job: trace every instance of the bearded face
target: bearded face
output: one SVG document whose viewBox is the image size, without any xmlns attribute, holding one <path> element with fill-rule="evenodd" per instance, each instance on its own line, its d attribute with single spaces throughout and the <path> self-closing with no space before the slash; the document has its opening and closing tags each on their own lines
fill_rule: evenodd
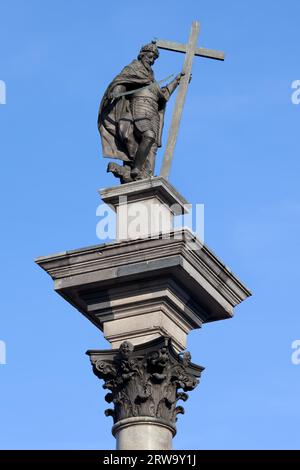
<svg viewBox="0 0 300 470">
<path fill-rule="evenodd" d="M 141 54 L 141 59 L 143 63 L 149 66 L 152 66 L 157 58 L 155 53 L 153 52 L 145 52 Z"/>
</svg>

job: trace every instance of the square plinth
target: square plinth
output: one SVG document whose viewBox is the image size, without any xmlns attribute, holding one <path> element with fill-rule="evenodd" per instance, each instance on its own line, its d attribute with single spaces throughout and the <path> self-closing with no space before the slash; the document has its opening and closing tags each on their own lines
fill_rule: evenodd
<svg viewBox="0 0 300 470">
<path fill-rule="evenodd" d="M 141 238 L 153 237 L 163 233 L 168 233 L 173 230 L 174 224 L 174 215 L 181 215 L 188 213 L 190 206 L 187 202 L 168 181 L 161 177 L 153 177 L 147 179 L 99 190 L 102 200 L 116 212 L 116 238 L 118 241 L 129 240 L 135 240 Z"/>
</svg>

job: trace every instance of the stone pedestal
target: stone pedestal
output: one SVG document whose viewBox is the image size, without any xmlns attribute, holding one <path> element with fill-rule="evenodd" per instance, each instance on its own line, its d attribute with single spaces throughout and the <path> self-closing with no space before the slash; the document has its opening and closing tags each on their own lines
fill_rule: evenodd
<svg viewBox="0 0 300 470">
<path fill-rule="evenodd" d="M 115 349 L 125 340 L 129 340 L 134 344 L 141 344 L 162 335 L 170 336 L 176 349 L 180 351 L 185 350 L 187 335 L 192 329 L 199 328 L 205 323 L 231 318 L 233 314 L 233 309 L 248 296 L 249 292 L 230 271 L 208 248 L 197 241 L 188 229 L 171 232 L 167 238 L 150 239 L 146 238 L 135 241 L 126 241 L 65 252 L 37 259 L 36 262 L 53 277 L 55 290 L 97 326 Z"/>
<path fill-rule="evenodd" d="M 115 406 L 109 413 L 115 418 L 113 430 L 119 449 L 164 449 L 171 448 L 171 439 L 175 431 L 175 415 L 183 410 L 175 405 L 178 399 L 186 399 L 185 389 L 192 390 L 198 382 L 202 368 L 191 364 L 189 354 L 181 358 L 177 355 L 185 350 L 188 333 L 206 323 L 231 318 L 235 307 L 249 296 L 250 292 L 220 260 L 187 229 L 173 230 L 173 216 L 188 210 L 187 201 L 163 178 L 158 177 L 101 190 L 102 199 L 116 211 L 118 232 L 116 241 L 39 258 L 35 261 L 53 278 L 55 290 L 99 328 L 112 346 L 112 350 L 102 351 L 89 351 L 95 374 L 105 380 L 105 385 L 111 392 L 107 397 Z M 132 361 L 124 361 L 124 344 Z M 170 369 L 178 371 L 169 379 Z M 154 394 L 154 403 L 148 398 Z M 133 400 L 127 394 L 131 395 L 137 393 Z M 180 387 L 184 392 L 177 392 Z"/>
<path fill-rule="evenodd" d="M 171 232 L 174 226 L 174 215 L 182 215 L 188 212 L 189 208 L 189 204 L 175 189 L 168 181 L 161 177 L 157 177 L 100 190 L 98 191 L 103 201 L 109 205 L 116 213 L 117 223 L 116 225 L 117 229 L 116 239 L 119 241 L 134 240 L 141 238 L 149 237 L 153 238 L 157 236 Z"/>
</svg>

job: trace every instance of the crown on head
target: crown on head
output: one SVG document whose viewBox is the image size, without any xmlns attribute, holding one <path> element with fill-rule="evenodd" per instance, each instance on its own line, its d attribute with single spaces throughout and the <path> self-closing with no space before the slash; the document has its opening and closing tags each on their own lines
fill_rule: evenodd
<svg viewBox="0 0 300 470">
<path fill-rule="evenodd" d="M 144 52 L 151 52 L 155 54 L 156 58 L 160 57 L 159 56 L 159 52 L 158 48 L 156 44 L 156 41 L 152 41 L 152 42 L 141 47 L 140 54 Z"/>
</svg>

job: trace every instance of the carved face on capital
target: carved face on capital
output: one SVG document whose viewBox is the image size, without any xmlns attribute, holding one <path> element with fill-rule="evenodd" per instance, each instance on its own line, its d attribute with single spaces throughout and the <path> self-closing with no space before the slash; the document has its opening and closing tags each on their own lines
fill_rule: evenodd
<svg viewBox="0 0 300 470">
<path fill-rule="evenodd" d="M 190 352 L 186 351 L 187 352 L 184 352 L 182 357 L 183 361 L 183 362 L 185 365 L 189 365 L 191 362 L 191 356 Z"/>
<path fill-rule="evenodd" d="M 134 348 L 134 346 L 128 341 L 124 341 L 120 346 L 119 350 L 121 355 L 124 359 L 128 359 L 132 352 L 133 352 Z"/>
</svg>

